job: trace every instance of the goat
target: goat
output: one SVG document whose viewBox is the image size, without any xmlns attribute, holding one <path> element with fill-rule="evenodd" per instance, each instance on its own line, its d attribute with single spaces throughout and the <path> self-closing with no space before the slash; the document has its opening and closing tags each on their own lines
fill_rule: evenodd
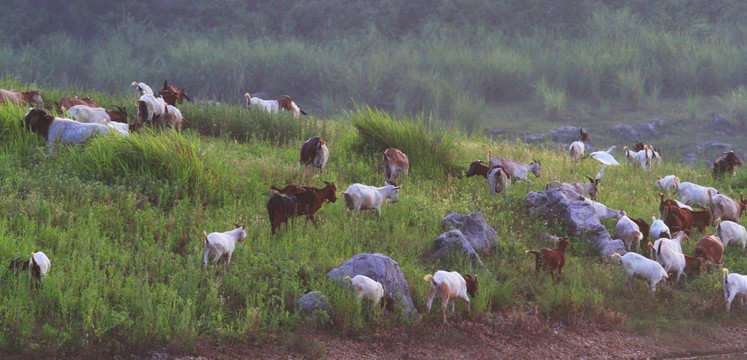
<svg viewBox="0 0 747 360">
<path fill-rule="evenodd" d="M 708 206 L 712 213 L 714 222 L 719 219 L 738 222 L 745 208 L 746 204 L 742 194 L 740 192 L 740 202 L 721 194 L 713 195 L 710 189 L 708 191 L 709 201 Z"/>
<path fill-rule="evenodd" d="M 680 181 L 678 177 L 674 175 L 667 175 L 660 179 L 655 182 L 655 186 L 660 189 L 661 192 L 666 191 L 668 196 L 671 196 L 672 189 L 677 190 Z"/>
<path fill-rule="evenodd" d="M 24 91 L 19 91 L 14 89 L 10 90 L 0 89 L 0 105 L 5 103 L 9 103 L 13 105 L 20 106 L 33 103 L 37 105 L 43 105 L 43 100 L 40 94 L 40 90 Z"/>
<path fill-rule="evenodd" d="M 167 105 L 162 97 L 156 97 L 150 94 L 144 94 L 135 103 L 137 110 L 137 121 L 141 123 L 149 122 L 152 123 L 157 120 L 162 116 Z"/>
<path fill-rule="evenodd" d="M 308 139 L 303 143 L 300 149 L 300 160 L 301 165 L 309 165 L 313 166 L 313 169 L 319 169 L 321 174 L 326 165 L 329 155 L 329 151 L 323 138 L 316 136 Z"/>
<path fill-rule="evenodd" d="M 708 207 L 709 202 L 708 193 L 709 188 L 714 194 L 718 194 L 718 192 L 715 188 L 702 186 L 700 185 L 688 182 L 683 182 L 678 186 L 676 190 L 681 201 L 687 205 L 703 207 Z"/>
<path fill-rule="evenodd" d="M 59 112 L 65 111 L 71 108 L 76 105 L 85 105 L 91 107 L 96 108 L 100 107 L 96 102 L 89 97 L 80 98 L 76 97 L 62 97 L 59 102 L 54 102 Z"/>
<path fill-rule="evenodd" d="M 663 193 L 659 192 L 660 199 L 659 212 L 659 218 L 662 218 L 663 216 L 664 211 L 667 206 L 673 206 L 686 209 L 692 211 L 693 211 L 692 207 L 691 207 L 680 202 L 676 200 L 670 199 L 664 200 L 664 196 Z"/>
<path fill-rule="evenodd" d="M 585 142 L 589 141 L 590 139 L 589 135 L 583 131 L 583 127 L 579 129 L 580 135 L 580 140 L 574 142 L 570 144 L 569 149 L 569 153 L 573 164 L 577 163 L 581 156 L 583 156 L 585 149 Z"/>
<path fill-rule="evenodd" d="M 154 93 L 152 89 L 146 84 L 142 82 L 132 82 L 131 85 L 132 86 L 136 88 L 136 92 L 138 93 L 138 96 L 149 95 L 154 96 Z"/>
<path fill-rule="evenodd" d="M 709 233 L 699 239 L 696 244 L 694 252 L 695 257 L 702 258 L 704 262 L 708 262 L 716 264 L 720 264 L 722 260 L 724 250 L 724 246 L 721 239 L 716 235 Z"/>
<path fill-rule="evenodd" d="M 535 256 L 535 276 L 538 275 L 540 268 L 550 271 L 552 277 L 559 282 L 560 280 L 562 269 L 565 263 L 565 255 L 567 247 L 574 248 L 566 239 L 560 238 L 557 242 L 557 249 L 542 248 L 538 251 L 530 250 L 525 250 L 525 253 L 530 254 Z"/>
<path fill-rule="evenodd" d="M 54 153 L 56 144 L 60 143 L 65 144 L 81 143 L 91 138 L 100 134 L 110 134 L 118 131 L 114 128 L 111 128 L 105 125 L 96 123 L 80 123 L 70 119 L 56 118 L 49 115 L 44 109 L 31 109 L 24 116 L 24 124 L 34 132 L 46 139 L 50 153 Z"/>
<path fill-rule="evenodd" d="M 745 227 L 735 222 L 729 221 L 719 221 L 716 226 L 718 235 L 721 240 L 724 247 L 728 246 L 730 244 L 736 244 L 741 246 L 743 252 L 747 243 L 747 231 Z"/>
<path fill-rule="evenodd" d="M 40 286 L 43 288 L 43 281 L 46 277 L 46 275 L 51 267 L 51 263 L 49 259 L 43 252 L 39 251 L 40 252 L 32 252 L 31 257 L 28 263 L 28 267 L 30 271 L 30 279 L 32 283 L 36 285 L 36 289 L 38 290 Z"/>
<path fill-rule="evenodd" d="M 495 166 L 489 170 L 487 178 L 490 191 L 491 195 L 495 196 L 497 191 L 502 193 L 503 198 L 506 198 L 507 188 L 510 184 L 510 176 L 505 169 L 501 166 Z"/>
<path fill-rule="evenodd" d="M 663 220 L 668 227 L 673 231 L 685 230 L 689 230 L 695 227 L 702 232 L 712 223 L 712 215 L 710 211 L 711 210 L 693 211 L 673 206 L 666 206 L 663 218 Z"/>
<path fill-rule="evenodd" d="M 662 245 L 666 242 L 670 242 L 674 240 L 666 239 L 660 239 L 656 254 L 656 261 L 660 263 L 667 273 L 672 272 L 676 273 L 676 278 L 675 282 L 678 283 L 682 274 L 684 274 L 687 279 L 687 274 L 684 272 L 686 264 L 684 255 L 681 251 L 677 251 L 671 246 L 667 246 L 662 249 Z"/>
<path fill-rule="evenodd" d="M 667 238 L 672 238 L 671 232 L 668 226 L 663 221 L 652 216 L 652 224 L 650 225 L 649 236 L 652 239 L 657 239 L 666 237 Z"/>
<path fill-rule="evenodd" d="M 283 193 L 277 193 L 272 195 L 267 201 L 266 206 L 271 227 L 271 233 L 274 235 L 278 227 L 283 223 L 287 223 L 287 219 L 295 215 L 304 213 L 307 214 L 307 219 L 312 219 L 309 213 L 309 209 L 313 207 L 316 201 L 316 196 L 314 192 L 311 188 L 307 188 L 304 192 L 296 195 Z"/>
<path fill-rule="evenodd" d="M 164 131 L 168 126 L 180 132 L 182 126 L 182 122 L 185 121 L 180 110 L 175 107 L 176 106 L 166 104 L 164 100 L 164 110 L 159 120 L 159 124 Z"/>
<path fill-rule="evenodd" d="M 191 100 L 184 90 L 172 85 L 169 85 L 166 78 L 162 87 L 159 91 L 159 95 L 163 98 L 166 103 L 170 105 L 175 106 L 177 103 L 182 104 L 184 100 L 191 101 Z"/>
<path fill-rule="evenodd" d="M 591 200 L 596 200 L 598 196 L 599 192 L 599 186 L 598 188 L 599 179 L 593 179 L 585 175 L 584 175 L 591 183 L 563 183 L 569 186 L 577 193 L 583 196 L 589 193 Z"/>
<path fill-rule="evenodd" d="M 688 246 L 690 244 L 689 237 L 686 232 L 682 231 L 676 231 L 671 239 L 667 238 L 660 238 L 654 242 L 651 246 L 652 249 L 655 250 L 663 243 L 663 247 L 671 247 L 674 251 L 678 252 L 683 253 L 682 246 L 683 242 L 687 242 Z M 652 259 L 656 261 L 656 250 L 650 255 Z"/>
<path fill-rule="evenodd" d="M 117 109 L 117 111 L 111 110 L 106 110 L 106 112 L 110 119 L 114 122 L 124 123 L 128 123 L 127 116 L 126 108 L 122 106 L 115 106 Z"/>
<path fill-rule="evenodd" d="M 531 171 L 536 177 L 540 177 L 541 165 L 539 161 L 535 160 L 528 164 L 523 163 L 513 160 L 497 156 L 497 157 L 492 158 L 492 150 L 489 150 L 489 167 L 502 166 L 513 181 L 523 180 L 532 183 L 527 176 Z"/>
<path fill-rule="evenodd" d="M 619 258 L 624 269 L 627 275 L 625 283 L 628 288 L 629 292 L 632 292 L 632 287 L 630 283 L 631 279 L 635 276 L 640 277 L 648 281 L 651 296 L 655 298 L 656 286 L 663 281 L 662 287 L 665 286 L 668 275 L 664 268 L 657 262 L 634 252 L 629 252 L 622 256 L 616 253 L 610 255 L 611 258 Z"/>
<path fill-rule="evenodd" d="M 727 268 L 721 268 L 724 275 L 723 282 L 723 287 L 726 304 L 726 311 L 730 312 L 730 306 L 735 297 L 739 296 L 740 305 L 744 306 L 744 300 L 747 296 L 747 276 L 736 273 L 729 273 Z"/>
<path fill-rule="evenodd" d="M 247 91 L 244 95 L 246 102 L 246 107 L 251 110 L 252 109 L 259 109 L 266 112 L 270 113 L 275 114 L 279 112 L 279 105 L 277 100 L 264 100 L 257 97 L 252 97 Z"/>
<path fill-rule="evenodd" d="M 640 249 L 640 242 L 643 238 L 643 236 L 638 225 L 626 215 L 625 211 L 621 211 L 620 217 L 619 217 L 615 226 L 615 233 L 624 243 L 626 251 L 631 251 L 631 246 L 635 243 L 636 249 Z"/>
<path fill-rule="evenodd" d="M 611 218 L 617 219 L 620 215 L 622 210 L 616 210 L 608 208 L 607 206 L 599 202 L 593 201 L 587 198 L 584 198 L 584 202 L 589 204 L 593 206 L 597 215 L 600 220 Z"/>
<path fill-rule="evenodd" d="M 639 229 L 643 236 L 642 241 L 646 241 L 648 240 L 648 236 L 650 232 L 650 226 L 643 218 L 640 217 L 636 218 L 629 218 L 638 225 Z"/>
<path fill-rule="evenodd" d="M 308 214 L 308 218 L 310 218 L 317 229 L 318 225 L 314 215 L 321 207 L 324 202 L 333 203 L 337 201 L 336 188 L 334 184 L 324 181 L 325 187 L 320 189 L 321 188 L 306 187 L 290 184 L 281 189 L 271 185 L 270 188 L 279 192 L 288 194 L 297 195 L 304 193 L 307 189 L 311 189 L 315 195 L 315 201 L 313 205 L 307 208 L 299 207 L 297 209 L 297 215 Z"/>
<path fill-rule="evenodd" d="M 394 299 L 387 293 L 385 285 L 364 275 L 357 275 L 352 278 L 349 276 L 344 276 L 342 279 L 349 282 L 356 297 L 358 305 L 363 300 L 371 302 L 375 305 L 379 304 L 382 299 L 384 299 L 384 304 L 388 310 L 393 311 Z"/>
<path fill-rule="evenodd" d="M 451 305 L 452 315 L 455 309 L 455 299 L 460 298 L 466 301 L 468 314 L 471 314 L 469 296 L 474 297 L 478 290 L 478 279 L 469 275 L 462 275 L 457 272 L 448 272 L 439 270 L 432 275 L 425 275 L 423 279 L 431 283 L 428 299 L 426 304 L 427 308 L 426 313 L 429 315 L 434 297 L 438 294 L 442 301 L 442 318 L 443 324 L 448 324 L 446 317 L 446 308 L 450 301 Z"/>
<path fill-rule="evenodd" d="M 381 206 L 385 199 L 389 203 L 396 203 L 398 200 L 398 191 L 400 187 L 393 184 L 389 183 L 382 187 L 376 187 L 358 183 L 354 183 L 348 187 L 346 191 L 342 193 L 344 197 L 344 204 L 341 210 L 354 210 L 356 217 L 360 210 L 375 209 L 381 218 Z"/>
<path fill-rule="evenodd" d="M 203 230 L 204 238 L 203 269 L 206 269 L 209 255 L 212 255 L 214 264 L 219 260 L 223 260 L 225 268 L 229 266 L 236 242 L 244 243 L 246 236 L 245 226 L 240 226 L 235 224 L 235 229 L 223 233 L 213 232 L 209 234 Z"/>
<path fill-rule="evenodd" d="M 406 154 L 395 148 L 387 148 L 383 153 L 382 161 L 385 174 L 385 180 L 396 181 L 396 179 L 400 174 L 407 176 L 409 169 L 409 160 Z"/>
<path fill-rule="evenodd" d="M 742 160 L 732 151 L 728 151 L 730 152 L 725 153 L 720 157 L 715 160 L 712 169 L 712 171 L 714 178 L 723 178 L 725 173 L 735 174 L 735 167 L 743 165 Z"/>
<path fill-rule="evenodd" d="M 282 97 L 277 100 L 278 105 L 281 110 L 291 112 L 296 119 L 302 114 L 307 116 L 307 113 L 298 107 L 296 103 L 287 95 L 283 95 Z"/>
<path fill-rule="evenodd" d="M 111 121 L 111 117 L 110 117 L 105 109 L 100 107 L 90 107 L 86 105 L 74 105 L 67 110 L 67 114 L 74 120 L 84 123 L 106 123 Z"/>
</svg>

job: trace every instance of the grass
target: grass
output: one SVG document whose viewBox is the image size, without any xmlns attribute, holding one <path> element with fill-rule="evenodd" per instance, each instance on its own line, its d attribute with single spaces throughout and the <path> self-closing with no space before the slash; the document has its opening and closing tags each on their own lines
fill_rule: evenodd
<svg viewBox="0 0 747 360">
<path fill-rule="evenodd" d="M 181 133 L 149 131 L 126 138 L 101 138 L 48 156 L 43 140 L 18 126 L 24 109 L 0 106 L 0 258 L 4 261 L 42 249 L 53 262 L 43 290 L 30 299 L 27 276 L 0 269 L 4 290 L 0 295 L 0 353 L 18 355 L 38 351 L 51 355 L 100 346 L 117 353 L 173 344 L 189 351 L 204 341 L 253 343 L 302 329 L 306 321 L 294 311 L 294 301 L 311 288 L 325 293 L 333 315 L 317 324 L 344 337 L 360 337 L 384 327 L 425 326 L 441 322 L 438 312 L 411 319 L 358 305 L 348 291 L 325 278 L 327 272 L 360 252 L 383 253 L 393 258 L 402 268 L 417 310 L 423 311 L 429 287 L 422 275 L 446 268 L 477 273 L 481 289 L 472 301 L 472 318 L 488 322 L 492 312 L 516 308 L 536 308 L 539 314 L 569 323 L 592 321 L 641 332 L 662 331 L 676 333 L 691 328 L 744 321 L 747 313 L 734 308 L 731 314 L 724 314 L 718 269 L 693 275 L 682 284 L 659 292 L 656 300 L 650 299 L 643 283 L 635 280 L 632 295 L 625 292 L 621 269 L 601 260 L 585 238 L 574 236 L 555 226 L 526 215 L 522 199 L 528 191 L 540 191 L 549 180 L 584 181 L 580 174 L 596 174 L 600 165 L 592 160 L 581 161 L 572 175 L 567 154 L 559 150 L 463 134 L 435 124 L 426 117 L 393 116 L 365 107 L 331 119 L 311 120 L 252 113 L 238 106 L 216 109 L 186 105 L 184 113 L 192 115 L 192 128 Z M 338 190 L 353 182 L 383 184 L 379 151 L 392 145 L 407 153 L 414 168 L 400 192 L 400 202 L 382 208 L 382 219 L 367 211 L 354 218 L 350 212 L 340 212 L 341 202 L 325 205 L 317 214 L 319 230 L 298 218 L 272 237 L 263 204 L 270 195 L 268 185 L 290 182 L 319 186 L 323 180 L 336 182 Z M 628 166 L 606 168 L 599 200 L 614 209 L 624 208 L 631 216 L 649 218 L 659 206 L 653 181 L 673 172 L 683 180 L 713 186 L 732 196 L 745 189 L 744 172 L 728 182 L 715 182 L 704 168 L 684 167 L 665 157 L 665 164 L 650 174 Z M 502 255 L 483 257 L 485 268 L 477 271 L 463 261 L 436 262 L 430 257 L 432 242 L 442 231 L 440 219 L 452 211 L 464 213 L 481 211 L 498 235 Z M 476 158 L 484 158 L 488 148 L 497 154 L 527 162 L 536 157 L 543 165 L 541 178 L 511 186 L 507 199 L 489 196 L 484 179 L 454 176 Z M 226 231 L 236 222 L 248 225 L 247 241 L 237 246 L 229 271 L 202 270 L 202 231 Z M 561 283 L 553 284 L 548 274 L 534 275 L 534 264 L 523 250 L 549 246 L 543 235 L 547 232 L 570 237 L 575 249 L 570 252 Z M 297 160 L 299 146 L 312 131 L 322 133 L 332 153 L 324 175 L 305 176 Z M 324 347 L 299 333 L 287 345 L 310 357 L 324 357 Z M 723 264 L 734 272 L 747 272 L 747 258 L 736 248 L 727 248 Z M 271 129 L 273 120 L 289 133 L 276 137 L 270 130 L 253 137 L 243 129 Z M 514 312 L 511 317 L 517 328 L 533 323 L 532 317 Z M 458 302 L 455 322 L 464 316 L 464 303 Z M 125 99 L 92 93 L 114 103 Z M 557 126 L 538 121 L 530 126 Z M 75 94 L 50 89 L 49 94 Z M 614 222 L 603 222 L 611 231 Z"/>
</svg>

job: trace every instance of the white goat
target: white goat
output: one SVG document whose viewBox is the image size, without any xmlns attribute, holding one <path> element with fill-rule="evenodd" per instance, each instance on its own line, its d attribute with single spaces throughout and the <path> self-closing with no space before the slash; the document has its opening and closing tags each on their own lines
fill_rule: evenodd
<svg viewBox="0 0 747 360">
<path fill-rule="evenodd" d="M 390 203 L 394 203 L 398 201 L 398 191 L 401 187 L 388 184 L 382 187 L 376 187 L 358 183 L 354 183 L 347 188 L 343 193 L 344 197 L 344 203 L 342 210 L 354 210 L 356 215 L 362 210 L 375 209 L 381 218 L 381 206 L 385 199 Z"/>
<path fill-rule="evenodd" d="M 649 150 L 647 145 L 644 145 L 644 149 L 639 151 L 635 154 L 635 159 L 641 166 L 644 171 L 649 170 L 650 172 L 651 166 L 651 160 L 652 154 Z"/>
<path fill-rule="evenodd" d="M 502 192 L 502 196 L 505 198 L 506 196 L 507 188 L 510 184 L 509 178 L 504 168 L 500 166 L 497 166 L 489 170 L 487 177 L 487 179 L 491 195 L 495 196 L 497 191 Z"/>
<path fill-rule="evenodd" d="M 147 94 L 153 96 L 154 94 L 153 90 L 146 84 L 142 82 L 138 83 L 139 82 L 132 82 L 131 86 L 136 87 L 136 92 L 137 90 L 138 95 L 142 96 Z"/>
<path fill-rule="evenodd" d="M 601 220 L 611 218 L 617 219 L 621 216 L 622 210 L 616 210 L 609 208 L 605 205 L 601 203 L 591 200 L 587 198 L 584 198 L 584 202 L 593 206 L 597 215 Z"/>
<path fill-rule="evenodd" d="M 184 119 L 180 110 L 173 105 L 169 105 L 164 103 L 164 110 L 159 121 L 160 125 L 162 129 L 166 129 L 166 127 L 170 127 L 176 130 L 181 130 L 182 123 Z"/>
<path fill-rule="evenodd" d="M 357 299 L 358 305 L 362 299 L 371 302 L 376 306 L 386 294 L 386 289 L 384 285 L 364 275 L 356 275 L 355 277 L 345 276 L 342 280 L 348 281 L 351 285 Z"/>
<path fill-rule="evenodd" d="M 673 188 L 676 192 L 677 191 L 680 181 L 678 177 L 674 175 L 667 175 L 662 178 L 657 180 L 655 184 L 662 192 L 666 191 L 669 197 L 670 196 Z"/>
<path fill-rule="evenodd" d="M 673 234 L 671 239 L 665 238 L 660 238 L 654 242 L 651 254 L 651 259 L 656 260 L 656 251 L 661 243 L 664 247 L 668 247 L 677 252 L 683 253 L 682 246 L 684 240 L 690 245 L 689 236 L 683 231 L 678 231 Z"/>
<path fill-rule="evenodd" d="M 117 132 L 117 130 L 102 124 L 96 123 L 81 123 L 71 119 L 55 118 L 48 114 L 45 110 L 39 109 L 30 109 L 24 116 L 24 123 L 34 132 L 46 137 L 50 153 L 54 153 L 56 144 L 60 143 L 65 144 L 72 144 L 84 142 L 95 136 L 102 134 L 109 134 Z"/>
<path fill-rule="evenodd" d="M 323 172 L 324 168 L 325 167 L 329 157 L 329 150 L 326 144 L 322 144 L 316 154 L 312 161 L 313 169 L 320 168 L 320 173 Z"/>
<path fill-rule="evenodd" d="M 264 100 L 257 97 L 251 97 L 250 93 L 245 93 L 244 96 L 246 99 L 246 105 L 248 109 L 259 109 L 266 112 L 273 113 L 279 113 L 279 105 L 277 100 Z"/>
<path fill-rule="evenodd" d="M 657 239 L 662 238 L 661 234 L 665 232 L 670 239 L 672 236 L 671 232 L 668 226 L 661 220 L 655 218 L 657 217 L 652 216 L 652 223 L 650 226 L 649 237 L 652 239 Z"/>
<path fill-rule="evenodd" d="M 41 285 L 43 288 L 43 281 L 46 277 L 46 275 L 51 267 L 51 263 L 48 257 L 42 252 L 32 252 L 28 265 L 30 273 L 30 280 L 32 283 L 32 287 L 35 283 L 37 290 Z"/>
<path fill-rule="evenodd" d="M 747 276 L 736 273 L 729 273 L 727 268 L 721 268 L 724 275 L 723 286 L 724 294 L 726 302 L 726 311 L 729 312 L 731 303 L 736 296 L 739 296 L 740 304 L 744 307 L 744 300 L 747 296 Z"/>
<path fill-rule="evenodd" d="M 245 227 L 236 225 L 236 229 L 221 233 L 215 232 L 208 234 L 203 230 L 205 247 L 203 257 L 203 269 L 206 269 L 209 255 L 213 255 L 213 263 L 216 263 L 221 258 L 224 262 L 226 267 L 230 264 L 231 258 L 237 241 L 243 243 L 246 237 Z"/>
<path fill-rule="evenodd" d="M 709 201 L 708 194 L 708 190 L 711 189 L 713 194 L 718 194 L 718 192 L 715 188 L 703 186 L 689 182 L 682 182 L 676 189 L 680 199 L 684 203 L 691 206 L 708 207 Z"/>
<path fill-rule="evenodd" d="M 430 313 L 431 308 L 434 297 L 438 294 L 442 301 L 442 319 L 444 324 L 448 323 L 446 319 L 446 308 L 450 301 L 453 315 L 455 308 L 455 302 L 456 298 L 460 298 L 466 301 L 467 305 L 467 312 L 470 313 L 470 300 L 468 294 L 474 297 L 478 289 L 478 281 L 470 276 L 464 276 L 457 272 L 448 272 L 439 270 L 433 275 L 425 275 L 423 279 L 432 283 L 431 285 L 427 302 L 427 313 Z"/>
<path fill-rule="evenodd" d="M 627 275 L 625 284 L 627 285 L 628 290 L 632 292 L 630 281 L 634 276 L 643 278 L 648 281 L 651 296 L 655 297 L 656 286 L 663 281 L 662 287 L 665 286 L 665 283 L 668 278 L 667 272 L 665 270 L 659 263 L 634 252 L 629 252 L 622 256 L 616 253 L 611 254 L 611 258 L 620 258 L 622 267 L 625 269 Z"/>
<path fill-rule="evenodd" d="M 104 108 L 98 107 L 92 107 L 85 105 L 75 105 L 66 111 L 69 116 L 74 120 L 85 123 L 106 123 L 112 121 L 109 115 Z"/>
<path fill-rule="evenodd" d="M 144 94 L 137 100 L 135 104 L 138 110 L 137 115 L 139 120 L 145 122 L 143 121 L 152 122 L 158 119 L 163 115 L 166 108 L 166 104 L 165 100 L 161 97 L 156 97 L 150 94 Z"/>
<path fill-rule="evenodd" d="M 735 244 L 741 246 L 743 252 L 747 243 L 747 231 L 745 227 L 735 222 L 729 221 L 723 221 L 717 224 L 717 230 L 719 238 L 721 238 L 724 248 L 730 244 Z"/>
<path fill-rule="evenodd" d="M 713 191 L 708 190 L 709 201 L 708 206 L 713 218 L 713 225 L 720 219 L 738 222 L 742 214 L 744 207 L 743 203 L 737 201 L 727 196 L 720 194 L 713 195 Z"/>
<path fill-rule="evenodd" d="M 666 243 L 672 243 L 676 241 L 664 238 L 658 240 L 660 241 L 656 250 L 656 261 L 664 268 L 667 273 L 672 272 L 676 273 L 676 282 L 679 282 L 680 277 L 684 272 L 686 263 L 684 254 L 680 251 L 676 251 L 676 246 L 662 246 Z M 684 277 L 687 277 L 686 273 Z"/>
<path fill-rule="evenodd" d="M 500 165 L 505 169 L 513 182 L 520 180 L 526 181 L 532 183 L 528 176 L 529 172 L 533 173 L 536 177 L 540 177 L 541 169 L 541 164 L 535 160 L 528 164 L 513 160 L 501 157 L 492 158 L 492 150 L 489 150 L 489 167 L 491 168 Z"/>
<path fill-rule="evenodd" d="M 638 250 L 640 247 L 640 242 L 643 238 L 643 236 L 638 225 L 629 218 L 623 209 L 621 212 L 615 227 L 615 233 L 624 243 L 626 251 L 630 251 L 633 242 Z"/>
</svg>

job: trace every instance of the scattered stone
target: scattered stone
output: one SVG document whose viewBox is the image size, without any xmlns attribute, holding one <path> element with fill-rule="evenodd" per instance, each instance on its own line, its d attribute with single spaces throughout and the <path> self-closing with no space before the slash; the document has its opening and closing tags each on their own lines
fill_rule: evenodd
<svg viewBox="0 0 747 360">
<path fill-rule="evenodd" d="M 457 229 L 461 231 L 472 247 L 477 253 L 484 256 L 496 253 L 500 254 L 499 243 L 494 229 L 489 225 L 481 212 L 475 212 L 465 215 L 456 212 L 452 212 L 442 219 L 442 227 L 445 229 Z"/>
<path fill-rule="evenodd" d="M 522 140 L 526 143 L 532 143 L 541 142 L 545 140 L 545 134 L 540 134 L 538 135 L 528 135 L 522 138 Z"/>
<path fill-rule="evenodd" d="M 641 140 L 659 137 L 659 136 L 663 135 L 665 127 L 664 128 L 665 120 L 657 118 L 650 122 L 638 124 L 637 129 L 638 127 L 637 134 Z"/>
<path fill-rule="evenodd" d="M 696 145 L 696 148 L 705 152 L 714 152 L 721 153 L 732 149 L 732 143 L 726 143 L 720 142 L 713 140 L 709 140 L 700 143 Z"/>
<path fill-rule="evenodd" d="M 472 261 L 473 267 L 483 268 L 483 264 L 479 256 L 475 250 L 462 232 L 461 230 L 455 229 L 441 234 L 433 241 L 434 252 L 433 256 L 445 261 L 449 254 L 464 254 Z"/>
<path fill-rule="evenodd" d="M 391 293 L 397 302 L 397 308 L 403 308 L 406 315 L 414 315 L 417 313 L 409 293 L 409 286 L 400 267 L 397 262 L 385 255 L 378 253 L 373 254 L 365 253 L 360 253 L 338 267 L 330 271 L 326 274 L 327 278 L 342 282 L 343 276 L 348 276 L 353 277 L 357 275 L 364 275 L 385 285 L 387 292 Z"/>
<path fill-rule="evenodd" d="M 640 136 L 636 130 L 632 126 L 625 124 L 621 124 L 623 125 L 618 125 L 614 126 L 610 129 L 613 136 L 619 140 L 627 142 L 633 142 L 641 140 Z"/>
<path fill-rule="evenodd" d="M 716 114 L 713 119 L 712 125 L 711 127 L 716 133 L 726 135 L 731 135 L 733 131 L 733 126 L 730 122 L 726 120 L 726 117 L 722 114 Z"/>
<path fill-rule="evenodd" d="M 484 129 L 484 134 L 488 136 L 497 137 L 502 135 L 505 133 L 505 129 L 495 128 L 491 129 Z"/>
<path fill-rule="evenodd" d="M 607 256 L 614 252 L 624 256 L 626 252 L 622 240 L 618 239 L 612 239 L 606 228 L 602 225 L 592 204 L 584 202 L 584 197 L 574 191 L 572 187 L 564 184 L 557 188 L 549 189 L 537 192 L 530 192 L 524 199 L 530 210 L 530 214 L 541 217 L 550 222 L 557 223 L 566 228 L 573 235 L 587 238 L 593 246 L 603 255 Z"/>
<path fill-rule="evenodd" d="M 554 142 L 564 144 L 569 144 L 580 139 L 579 127 L 571 126 L 563 126 L 548 132 L 546 136 L 549 136 Z M 588 132 L 588 128 L 586 131 Z"/>
<path fill-rule="evenodd" d="M 702 157 L 694 153 L 689 153 L 681 157 L 680 162 L 688 165 L 695 166 L 699 163 L 703 161 Z"/>
<path fill-rule="evenodd" d="M 296 309 L 303 314 L 309 316 L 313 315 L 315 311 L 320 310 L 328 313 L 328 308 L 325 296 L 321 292 L 317 291 L 311 291 L 304 295 L 296 301 Z"/>
</svg>

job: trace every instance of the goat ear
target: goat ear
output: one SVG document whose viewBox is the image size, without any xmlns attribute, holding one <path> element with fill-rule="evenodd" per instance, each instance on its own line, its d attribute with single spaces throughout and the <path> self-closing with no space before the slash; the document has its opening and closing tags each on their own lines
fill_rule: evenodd
<svg viewBox="0 0 747 360">
<path fill-rule="evenodd" d="M 241 227 L 239 224 L 235 223 L 232 224 L 236 227 L 234 228 L 238 228 Z"/>
</svg>

